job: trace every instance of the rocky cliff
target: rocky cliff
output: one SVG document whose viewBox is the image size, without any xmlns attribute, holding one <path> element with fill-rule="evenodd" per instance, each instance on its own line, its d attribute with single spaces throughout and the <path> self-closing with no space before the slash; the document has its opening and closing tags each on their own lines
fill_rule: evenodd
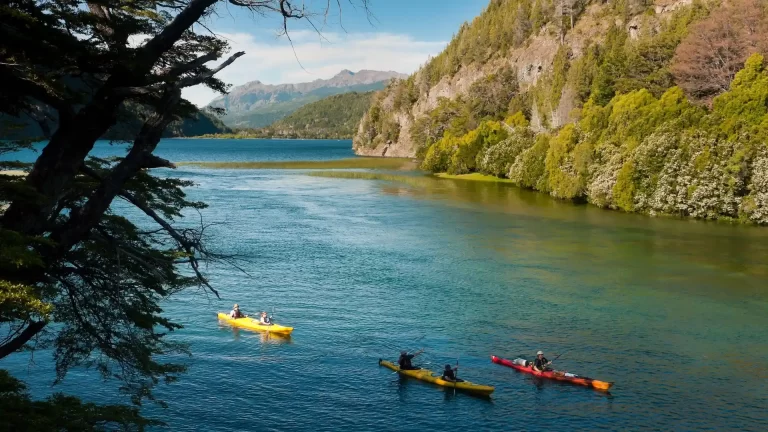
<svg viewBox="0 0 768 432">
<path fill-rule="evenodd" d="M 523 94 L 532 129 L 538 131 L 555 129 L 573 120 L 570 113 L 582 104 L 577 82 L 553 83 L 558 52 L 563 53 L 571 65 L 591 50 L 602 49 L 609 32 L 616 27 L 621 28 L 633 39 L 652 33 L 678 9 L 691 4 L 692 0 L 630 0 L 625 2 L 564 0 L 535 1 L 517 0 L 493 0 L 481 15 L 462 27 L 445 51 L 407 79 L 392 83 L 375 99 L 373 109 L 361 119 L 353 144 L 355 152 L 360 155 L 391 156 L 416 156 L 428 144 L 414 139 L 413 130 L 417 121 L 427 117 L 438 107 L 441 99 L 455 100 L 468 97 L 476 83 L 507 69 L 515 72 L 517 93 Z M 472 38 L 487 41 L 486 45 L 494 45 L 478 55 L 472 55 L 469 50 L 482 50 L 481 42 L 472 47 Z M 379 112 L 387 118 L 374 118 Z M 408 101 L 402 102 L 404 92 Z"/>
</svg>

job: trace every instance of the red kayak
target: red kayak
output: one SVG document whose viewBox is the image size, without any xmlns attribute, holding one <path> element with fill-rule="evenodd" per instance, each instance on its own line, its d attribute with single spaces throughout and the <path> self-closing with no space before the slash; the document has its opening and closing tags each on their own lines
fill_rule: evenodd
<svg viewBox="0 0 768 432">
<path fill-rule="evenodd" d="M 607 382 L 560 371 L 548 371 L 540 372 L 532 369 L 532 363 L 522 359 L 509 360 L 495 356 L 491 356 L 492 362 L 515 369 L 519 371 L 543 378 L 572 383 L 589 387 L 600 390 L 607 391 L 613 386 L 614 382 Z"/>
</svg>

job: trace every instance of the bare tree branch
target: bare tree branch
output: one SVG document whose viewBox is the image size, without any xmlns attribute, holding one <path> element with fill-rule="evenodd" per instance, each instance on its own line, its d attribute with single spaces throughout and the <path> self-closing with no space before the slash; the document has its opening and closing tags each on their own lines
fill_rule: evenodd
<svg viewBox="0 0 768 432">
<path fill-rule="evenodd" d="M 193 86 L 199 84 L 208 79 L 214 76 L 214 75 L 233 63 L 236 59 L 244 55 L 246 53 L 241 51 L 236 53 L 231 56 L 221 64 L 215 68 L 207 72 L 202 73 L 198 75 L 184 78 L 180 79 L 177 85 L 180 88 L 188 87 Z"/>
<path fill-rule="evenodd" d="M 161 32 L 145 43 L 141 49 L 144 62 L 144 69 L 149 70 L 160 57 L 174 45 L 189 28 L 204 15 L 207 9 L 219 0 L 191 0 L 187 5 Z"/>
<path fill-rule="evenodd" d="M 207 62 L 217 60 L 222 55 L 218 52 L 210 52 L 195 59 L 187 63 L 173 67 L 166 72 L 158 76 L 159 80 L 165 80 L 171 77 L 176 77 L 202 66 Z"/>
</svg>

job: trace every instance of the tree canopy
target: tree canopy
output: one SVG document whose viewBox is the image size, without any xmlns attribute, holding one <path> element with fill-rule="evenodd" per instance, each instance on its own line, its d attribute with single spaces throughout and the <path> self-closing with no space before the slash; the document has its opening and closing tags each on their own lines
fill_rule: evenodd
<svg viewBox="0 0 768 432">
<path fill-rule="evenodd" d="M 153 398 L 151 388 L 160 381 L 173 382 L 184 369 L 183 365 L 157 360 L 160 355 L 188 352 L 185 346 L 164 337 L 181 326 L 163 317 L 162 300 L 188 287 L 199 286 L 218 294 L 200 269 L 200 263 L 207 260 L 232 262 L 230 258 L 209 251 L 205 245 L 205 225 L 178 224 L 180 217 L 205 207 L 204 203 L 189 200 L 183 191 L 191 182 L 152 174 L 152 170 L 174 168 L 174 164 L 153 154 L 168 125 L 196 114 L 195 106 L 181 98 L 181 89 L 199 84 L 224 93 L 228 86 L 214 76 L 244 53 L 229 54 L 226 40 L 206 30 L 205 22 L 219 2 L 246 8 L 256 14 L 279 17 L 284 33 L 293 19 L 313 23 L 327 15 L 329 8 L 341 7 L 341 2 L 329 2 L 316 9 L 286 0 L 152 0 L 118 1 L 10 0 L 0 4 L 0 113 L 14 118 L 24 114 L 44 123 L 55 115 L 56 124 L 36 161 L 30 167 L 18 162 L 0 162 L 0 169 L 24 169 L 26 176 L 0 175 L 0 320 L 0 359 L 35 346 L 53 349 L 58 380 L 63 378 L 72 366 L 92 367 L 106 378 L 118 378 L 136 403 Z M 142 121 L 127 143 L 125 156 L 99 160 L 88 156 L 96 141 L 115 125 L 127 104 L 141 107 Z M 83 427 L 56 425 L 62 428 L 97 429 L 111 420 L 141 428 L 145 423 L 129 412 L 69 403 L 69 399 L 53 398 L 49 409 L 64 403 L 84 419 Z M 13 390 L 3 393 L 31 411 L 45 405 L 31 405 L 17 381 L 5 379 Z M 31 146 L 28 141 L 0 141 L 0 155 Z M 153 222 L 155 228 L 138 223 L 137 214 Z M 27 416 L 14 418 L 22 422 L 32 420 Z M 215 67 L 209 63 L 225 58 Z M 367 0 L 358 1 L 367 9 Z"/>
</svg>

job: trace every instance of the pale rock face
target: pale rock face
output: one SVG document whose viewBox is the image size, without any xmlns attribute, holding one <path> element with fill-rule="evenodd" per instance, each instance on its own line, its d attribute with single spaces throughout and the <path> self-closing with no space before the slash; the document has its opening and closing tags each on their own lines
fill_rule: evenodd
<svg viewBox="0 0 768 432">
<path fill-rule="evenodd" d="M 660 14 L 672 12 L 679 8 L 683 6 L 690 5 L 694 0 L 654 0 L 654 10 L 656 14 Z"/>
<path fill-rule="evenodd" d="M 551 70 L 555 56 L 560 46 L 560 38 L 543 28 L 540 33 L 534 36 L 523 46 L 509 51 L 504 55 L 494 59 L 483 65 L 472 64 L 461 68 L 453 77 L 445 77 L 427 91 L 422 93 L 409 112 L 397 112 L 394 117 L 401 126 L 398 140 L 390 144 L 381 144 L 374 148 L 368 148 L 358 145 L 358 137 L 352 143 L 357 154 L 377 156 L 415 156 L 416 146 L 412 141 L 409 130 L 415 119 L 427 114 L 437 106 L 440 98 L 454 99 L 468 92 L 473 83 L 508 66 L 517 71 L 517 78 L 522 90 L 532 87 L 541 76 Z M 566 37 L 564 43 L 568 45 L 574 58 L 582 56 L 584 47 L 603 34 L 610 24 L 597 18 L 588 19 L 589 15 L 599 16 L 600 7 L 590 6 L 585 13 L 586 18 L 579 19 L 574 28 Z M 565 88 L 559 106 L 551 108 L 548 117 L 556 128 L 569 121 L 570 112 L 575 106 L 573 99 L 573 91 Z M 532 127 L 543 131 L 544 127 L 535 112 Z M 390 93 L 384 100 L 384 107 L 391 107 L 392 98 Z M 361 127 L 357 135 L 364 133 Z"/>
<path fill-rule="evenodd" d="M 409 130 L 415 119 L 427 114 L 437 106 L 440 98 L 454 99 L 468 92 L 473 83 L 508 66 L 517 71 L 517 78 L 522 92 L 535 85 L 538 79 L 552 70 L 554 59 L 561 45 L 561 39 L 551 29 L 545 28 L 530 38 L 523 46 L 510 50 L 483 65 L 471 64 L 463 67 L 452 77 L 444 77 L 436 84 L 422 93 L 409 111 L 394 112 L 394 117 L 401 127 L 397 142 L 381 144 L 374 148 L 369 148 L 359 145 L 359 136 L 364 132 L 361 127 L 353 142 L 353 147 L 356 153 L 361 155 L 390 156 L 415 156 L 417 145 L 412 142 Z M 692 3 L 692 0 L 655 0 L 656 17 L 640 14 L 625 22 L 618 18 L 615 23 L 605 18 L 605 4 L 597 3 L 588 6 L 575 25 L 562 41 L 568 48 L 572 61 L 582 56 L 586 47 L 603 39 L 612 23 L 627 28 L 632 38 L 638 38 L 646 25 L 657 26 L 659 19 L 663 19 L 676 9 Z M 549 106 L 546 113 L 540 113 L 534 103 L 531 124 L 532 130 L 541 131 L 547 129 L 540 118 L 545 117 L 550 120 L 549 128 L 558 128 L 574 120 L 571 115 L 576 106 L 576 93 L 573 89 L 564 88 L 558 106 Z M 387 112 L 392 110 L 392 96 L 391 92 L 384 97 L 383 107 Z M 420 80 L 417 71 L 416 82 Z"/>
</svg>

